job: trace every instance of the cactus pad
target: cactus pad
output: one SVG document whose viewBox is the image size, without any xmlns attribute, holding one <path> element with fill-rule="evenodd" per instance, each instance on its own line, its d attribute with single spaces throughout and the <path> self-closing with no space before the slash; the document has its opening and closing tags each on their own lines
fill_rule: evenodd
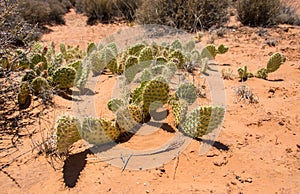
<svg viewBox="0 0 300 194">
<path fill-rule="evenodd" d="M 31 83 L 31 86 L 32 90 L 35 95 L 38 95 L 50 89 L 50 87 L 47 80 L 45 78 L 41 77 L 36 77 L 36 79 L 35 77 Z"/>
<path fill-rule="evenodd" d="M 226 54 L 224 53 L 228 52 L 229 48 L 226 46 L 222 44 L 218 46 L 218 53 L 221 54 Z"/>
<path fill-rule="evenodd" d="M 112 98 L 114 99 L 110 99 L 107 104 L 109 110 L 113 112 L 116 112 L 120 107 L 124 106 L 124 103 L 122 99 L 118 98 Z"/>
<path fill-rule="evenodd" d="M 262 68 L 258 70 L 256 76 L 258 78 L 267 79 L 268 73 L 266 68 Z"/>
<path fill-rule="evenodd" d="M 134 128 L 138 125 L 138 122 L 142 116 L 141 110 L 136 107 L 130 106 L 124 106 L 126 107 L 119 108 L 117 112 L 116 113 L 116 120 L 117 126 L 121 132 L 121 133 L 130 132 L 134 132 Z"/>
<path fill-rule="evenodd" d="M 21 106 L 22 107 L 30 104 L 30 90 L 29 83 L 27 82 L 23 82 L 20 86 L 18 96 L 18 102 L 19 106 Z"/>
<path fill-rule="evenodd" d="M 278 53 L 274 53 L 270 58 L 267 64 L 267 72 L 269 73 L 274 72 L 285 62 L 285 58 L 281 55 L 283 54 L 281 54 L 277 52 Z"/>
<path fill-rule="evenodd" d="M 218 50 L 217 50 L 215 45 L 213 44 L 210 44 L 206 45 L 205 49 L 204 47 L 201 53 L 201 58 L 207 58 L 211 60 L 215 58 L 218 52 Z"/>
<path fill-rule="evenodd" d="M 76 76 L 76 70 L 74 68 L 70 67 L 59 67 L 53 74 L 53 83 L 57 85 L 59 89 L 68 89 L 74 86 L 74 84 Z"/>
<path fill-rule="evenodd" d="M 139 62 L 140 63 L 144 64 L 144 67 L 149 67 L 147 66 L 151 65 L 153 58 L 153 52 L 151 47 L 147 46 L 148 47 L 143 48 L 140 53 L 138 58 Z"/>
<path fill-rule="evenodd" d="M 186 117 L 187 112 L 188 108 L 188 106 L 187 101 L 174 98 L 169 101 L 170 106 L 171 105 L 174 117 L 175 117 L 175 126 L 178 126 L 183 123 Z"/>
<path fill-rule="evenodd" d="M 199 138 L 206 134 L 211 132 L 218 127 L 221 123 L 223 119 L 224 115 L 224 108 L 222 107 L 205 106 L 201 106 L 190 113 L 186 118 L 186 119 L 182 125 L 181 124 L 180 130 L 181 130 L 187 135 L 194 138 L 196 137 Z"/>
<path fill-rule="evenodd" d="M 77 141 L 81 139 L 79 132 L 80 130 L 80 124 L 79 120 L 73 117 L 69 116 L 62 116 L 57 120 L 55 128 L 56 136 L 57 142 L 56 140 L 58 152 L 60 154 L 67 154 L 70 146 Z"/>
<path fill-rule="evenodd" d="M 157 80 L 152 80 L 147 83 L 144 88 L 142 94 L 144 113 L 145 114 L 151 113 L 149 112 L 156 109 L 160 106 L 166 104 L 168 100 L 169 92 L 169 86 L 165 82 Z M 151 106 L 151 111 L 150 108 L 150 104 Z"/>
<path fill-rule="evenodd" d="M 175 93 L 177 98 L 186 100 L 189 104 L 190 104 L 194 103 L 197 98 L 197 93 L 198 95 L 197 88 L 193 85 L 195 84 L 189 83 L 184 83 L 180 85 L 176 91 L 176 93 Z"/>
<path fill-rule="evenodd" d="M 174 59 L 174 58 L 178 60 L 176 66 L 177 64 L 177 68 L 182 69 L 185 62 L 185 58 L 182 52 L 178 50 L 174 50 L 176 51 L 172 51 L 169 55 L 168 58 L 170 59 Z"/>
<path fill-rule="evenodd" d="M 120 137 L 120 132 L 117 128 L 115 123 L 104 119 L 98 119 L 90 117 L 87 117 L 83 120 L 81 132 L 80 133 L 83 139 L 92 144 L 99 145 L 107 143 L 113 142 L 118 139 L 119 135 Z"/>
</svg>

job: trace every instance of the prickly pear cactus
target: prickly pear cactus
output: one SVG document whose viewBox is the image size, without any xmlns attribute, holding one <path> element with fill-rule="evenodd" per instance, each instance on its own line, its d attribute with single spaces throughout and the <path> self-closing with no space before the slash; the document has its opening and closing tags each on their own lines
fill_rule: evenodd
<svg viewBox="0 0 300 194">
<path fill-rule="evenodd" d="M 120 135 L 120 131 L 116 126 L 115 122 L 113 122 L 103 119 L 99 119 L 90 117 L 86 117 L 83 121 L 82 126 L 80 133 L 82 138 L 91 144 L 99 145 L 116 141 Z"/>
<path fill-rule="evenodd" d="M 138 72 L 138 69 L 136 67 L 138 64 L 138 57 L 131 55 L 129 56 L 128 56 L 125 62 L 125 72 L 124 74 L 126 78 L 129 82 L 133 81 L 134 78 Z"/>
<path fill-rule="evenodd" d="M 182 48 L 183 48 L 181 43 L 180 40 L 176 39 L 178 40 L 173 41 L 171 44 L 171 49 L 174 50 L 182 50 Z"/>
<path fill-rule="evenodd" d="M 201 61 L 202 69 L 201 67 L 201 72 L 205 74 L 207 73 L 208 65 L 208 60 L 210 59 L 206 58 L 202 58 Z"/>
<path fill-rule="evenodd" d="M 167 63 L 168 61 L 168 59 L 167 58 L 163 56 L 160 56 L 156 58 L 156 65 L 162 65 Z"/>
<path fill-rule="evenodd" d="M 22 84 L 20 86 L 18 96 L 18 103 L 20 107 L 22 107 L 30 104 L 30 87 L 28 82 L 22 82 Z"/>
<path fill-rule="evenodd" d="M 170 81 L 175 74 L 177 70 L 177 67 L 174 62 L 168 62 L 165 66 L 165 67 L 162 72 L 162 74 L 168 82 L 169 81 Z"/>
<path fill-rule="evenodd" d="M 193 111 L 187 116 L 185 121 L 183 123 L 180 128 L 185 134 L 193 138 L 199 138 L 206 134 L 211 132 L 219 126 L 222 122 L 224 116 L 224 112 L 225 112 L 223 107 L 205 106 L 201 106 Z"/>
<path fill-rule="evenodd" d="M 47 80 L 45 78 L 41 77 L 36 77 L 36 79 L 35 77 L 31 83 L 31 87 L 34 94 L 37 95 L 44 93 L 50 89 L 50 87 Z"/>
<path fill-rule="evenodd" d="M 151 80 L 153 76 L 151 72 L 147 69 L 144 69 L 141 76 L 141 82 L 151 81 L 149 80 Z"/>
<path fill-rule="evenodd" d="M 174 58 L 178 60 L 176 66 L 177 64 L 177 68 L 182 69 L 185 62 L 185 58 L 182 52 L 178 50 L 174 50 L 176 51 L 172 51 L 169 55 L 168 57 L 170 60 L 174 59 Z"/>
<path fill-rule="evenodd" d="M 110 99 L 107 104 L 108 109 L 113 112 L 115 112 L 120 108 L 124 106 L 124 101 L 122 99 L 118 98 L 112 98 L 114 99 Z"/>
<path fill-rule="evenodd" d="M 136 122 L 141 123 L 143 119 L 143 111 L 141 107 L 135 104 L 129 104 L 128 107 L 128 109 L 133 118 Z"/>
<path fill-rule="evenodd" d="M 226 46 L 222 44 L 218 46 L 218 53 L 221 54 L 226 54 L 224 53 L 228 52 L 229 48 Z"/>
<path fill-rule="evenodd" d="M 195 48 L 196 44 L 195 46 L 195 41 L 193 40 L 191 40 L 187 42 L 184 46 L 185 53 L 186 52 L 192 52 Z"/>
<path fill-rule="evenodd" d="M 54 71 L 52 78 L 53 76 L 53 83 L 56 84 L 59 89 L 68 89 L 74 86 L 74 84 L 76 76 L 76 70 L 74 68 L 70 67 L 61 67 Z"/>
<path fill-rule="evenodd" d="M 90 71 L 90 66 L 89 61 L 85 59 L 85 60 L 82 61 L 81 70 L 79 76 L 77 73 L 76 76 L 75 86 L 79 88 L 83 88 L 87 82 Z"/>
<path fill-rule="evenodd" d="M 149 81 L 144 81 L 146 82 L 143 82 L 136 88 L 131 92 L 130 97 L 129 103 L 140 104 L 142 104 L 143 100 L 142 93 L 143 95 L 143 91 L 148 82 Z"/>
<path fill-rule="evenodd" d="M 37 77 L 36 73 L 32 70 L 27 70 L 25 74 L 22 78 L 22 82 L 27 82 L 31 83 L 33 79 Z"/>
<path fill-rule="evenodd" d="M 55 132 L 57 147 L 59 155 L 60 154 L 67 154 L 70 146 L 77 141 L 81 139 L 80 133 L 79 133 L 81 126 L 80 128 L 80 124 L 79 120 L 71 116 L 62 116 L 58 118 L 58 119 L 55 126 Z"/>
<path fill-rule="evenodd" d="M 204 47 L 201 53 L 201 58 L 207 58 L 211 60 L 215 58 L 218 52 L 218 50 L 217 50 L 215 45 L 213 44 L 210 44 L 206 45 L 205 49 Z"/>
<path fill-rule="evenodd" d="M 278 53 L 274 53 L 270 58 L 267 64 L 267 72 L 270 73 L 274 72 L 285 62 L 285 58 L 281 55 L 283 54 L 281 54 L 277 52 Z"/>
<path fill-rule="evenodd" d="M 148 47 L 143 48 L 140 53 L 138 59 L 140 64 L 141 62 L 144 66 L 145 67 L 149 67 L 152 63 L 153 57 L 154 59 L 152 49 L 150 46 L 146 46 Z"/>
<path fill-rule="evenodd" d="M 31 69 L 35 69 L 34 68 L 38 63 L 43 62 L 44 65 L 42 66 L 45 67 L 41 70 L 46 70 L 47 68 L 47 61 L 46 57 L 40 54 L 36 54 L 32 56 L 30 66 Z"/>
<path fill-rule="evenodd" d="M 89 57 L 89 59 L 91 66 L 91 70 L 93 73 L 93 75 L 97 75 L 101 73 L 104 69 L 106 66 L 106 64 L 103 60 L 102 62 L 102 58 L 101 54 L 102 55 L 100 51 L 95 51 L 97 52 L 93 52 Z"/>
<path fill-rule="evenodd" d="M 187 101 L 187 103 L 191 104 L 195 102 L 196 101 L 198 92 L 196 87 L 191 83 L 182 83 L 177 89 L 175 94 L 177 98 L 182 99 Z"/>
<path fill-rule="evenodd" d="M 135 45 L 130 47 L 127 51 L 129 55 L 132 55 L 138 57 L 142 49 L 146 47 L 146 45 L 142 43 L 139 43 Z"/>
<path fill-rule="evenodd" d="M 93 52 L 97 50 L 97 48 L 96 44 L 92 42 L 93 43 L 89 43 L 87 49 L 87 54 L 88 56 Z"/>
<path fill-rule="evenodd" d="M 119 108 L 117 112 L 116 113 L 116 121 L 118 129 L 122 132 L 120 133 L 131 132 L 135 132 L 135 127 L 138 126 L 138 125 L 140 121 L 140 117 L 142 117 L 141 110 L 140 110 L 135 107 L 125 106 L 126 107 Z"/>
<path fill-rule="evenodd" d="M 176 127 L 183 123 L 186 117 L 187 112 L 188 108 L 188 104 L 185 100 L 174 98 L 169 100 L 169 104 L 171 105 L 172 111 L 175 118 L 175 125 Z"/>
<path fill-rule="evenodd" d="M 267 69 L 266 68 L 262 68 L 258 70 L 255 76 L 258 78 L 265 79 L 267 79 L 268 75 Z"/>
<path fill-rule="evenodd" d="M 150 111 L 154 110 L 167 103 L 169 94 L 169 86 L 165 82 L 154 79 L 154 80 L 148 82 L 145 86 L 143 90 L 142 95 L 143 103 L 144 115 L 146 115 L 150 113 Z"/>
</svg>

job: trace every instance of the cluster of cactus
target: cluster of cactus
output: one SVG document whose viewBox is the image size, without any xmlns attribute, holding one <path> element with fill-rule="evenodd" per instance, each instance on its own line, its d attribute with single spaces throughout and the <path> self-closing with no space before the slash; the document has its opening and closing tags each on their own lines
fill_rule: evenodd
<svg viewBox="0 0 300 194">
<path fill-rule="evenodd" d="M 22 82 L 28 82 L 30 90 L 34 95 L 38 95 L 44 97 L 44 94 L 49 94 L 51 90 L 60 89 L 68 89 L 74 86 L 81 88 L 84 87 L 88 77 L 90 68 L 87 60 L 83 60 L 85 53 L 77 47 L 67 46 L 60 44 L 60 52 L 58 53 L 55 52 L 55 46 L 53 43 L 48 46 L 44 46 L 38 43 L 33 46 L 33 52 L 26 55 L 23 50 L 17 50 L 17 53 L 20 57 L 18 61 L 18 65 L 20 69 L 25 69 L 25 74 L 22 78 Z M 17 102 L 21 105 L 23 100 Z"/>
<path fill-rule="evenodd" d="M 188 66 L 195 66 L 200 65 L 205 68 L 207 68 L 207 63 L 203 64 L 206 58 L 210 59 L 215 57 L 218 54 L 223 54 L 228 51 L 228 47 L 222 44 L 217 47 L 214 45 L 208 45 L 200 52 L 196 47 L 195 41 L 191 40 L 183 45 L 178 39 L 171 43 L 162 43 L 160 46 L 155 43 L 149 44 L 143 42 L 129 47 L 120 53 L 117 53 L 118 50 L 114 42 L 107 45 L 98 47 L 94 45 L 90 47 L 94 49 L 88 57 L 91 64 L 91 69 L 95 76 L 96 75 L 101 74 L 106 67 L 114 74 L 124 74 L 128 82 L 132 82 L 137 74 L 143 71 L 147 68 L 157 65 L 161 65 L 166 66 L 166 64 L 171 63 L 176 65 L 176 69 L 182 69 Z M 149 76 L 149 72 L 145 72 L 145 78 Z M 165 70 L 165 74 L 169 71 Z"/>
<path fill-rule="evenodd" d="M 248 72 L 247 67 L 247 66 L 242 67 L 238 68 L 238 70 L 239 78 L 243 81 L 247 80 L 248 78 L 255 77 L 263 79 L 267 79 L 269 73 L 275 72 L 275 71 L 279 69 L 279 68 L 285 61 L 286 60 L 284 56 L 280 53 L 276 52 L 277 53 L 272 54 L 268 61 L 267 66 L 266 68 L 262 68 L 258 69 L 256 73 L 254 73 Z"/>
<path fill-rule="evenodd" d="M 84 60 L 88 61 L 89 67 L 94 74 L 99 74 L 106 68 L 110 70 L 113 74 L 120 74 L 124 73 L 126 85 L 136 79 L 141 84 L 127 93 L 126 97 L 110 99 L 107 105 L 108 109 L 114 113 L 115 117 L 112 121 L 101 118 L 102 119 L 88 117 L 84 119 L 82 124 L 78 130 L 81 138 L 92 144 L 100 145 L 118 140 L 123 134 L 128 132 L 135 133 L 135 130 L 152 116 L 152 112 L 163 106 L 170 107 L 174 116 L 174 125 L 181 131 L 191 137 L 200 137 L 218 127 L 222 121 L 224 114 L 224 108 L 212 106 L 200 106 L 188 115 L 188 106 L 192 104 L 196 101 L 198 94 L 197 88 L 191 83 L 184 83 L 179 86 L 176 91 L 171 90 L 169 83 L 178 69 L 184 68 L 186 63 L 197 62 L 201 61 L 203 56 L 196 48 L 194 41 L 190 41 L 183 45 L 177 40 L 170 44 L 166 43 L 161 45 L 154 44 L 140 43 L 130 47 L 120 54 L 117 53 L 117 49 L 115 44 L 111 43 L 105 46 L 101 45 L 90 44 L 87 51 L 88 57 Z M 75 62 L 67 67 L 72 69 L 77 72 L 84 72 L 80 63 Z M 221 44 L 215 53 L 224 53 L 229 49 Z M 66 151 L 71 143 L 61 143 L 60 150 Z M 58 71 L 61 67 L 52 72 L 54 78 Z M 53 79 L 53 83 L 59 83 Z M 74 142 L 77 138 L 71 138 Z M 169 104 L 169 106 L 164 105 Z"/>
<path fill-rule="evenodd" d="M 20 107 L 24 107 L 29 105 L 30 103 L 31 96 L 30 91 L 30 86 L 28 82 L 22 82 L 19 89 L 18 98 L 18 103 Z"/>
</svg>

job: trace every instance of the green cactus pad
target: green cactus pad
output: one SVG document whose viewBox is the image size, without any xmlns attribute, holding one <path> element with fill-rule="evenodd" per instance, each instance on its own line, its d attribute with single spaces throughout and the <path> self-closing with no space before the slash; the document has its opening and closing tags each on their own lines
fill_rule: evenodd
<svg viewBox="0 0 300 194">
<path fill-rule="evenodd" d="M 126 107 L 119 108 L 117 112 L 116 113 L 116 121 L 118 129 L 122 132 L 120 133 L 130 132 L 134 132 L 134 129 L 138 124 L 142 115 L 143 114 L 136 110 L 138 109 L 131 107 L 133 106 L 124 106 Z"/>
<path fill-rule="evenodd" d="M 177 98 L 186 100 L 187 102 L 187 103 L 191 104 L 195 102 L 197 98 L 198 91 L 194 84 L 190 83 L 183 83 L 177 88 L 176 93 L 175 92 Z"/>
<path fill-rule="evenodd" d="M 170 106 L 171 104 L 172 111 L 175 118 L 175 125 L 176 127 L 183 123 L 186 117 L 187 112 L 188 108 L 188 104 L 185 100 L 174 98 L 170 100 L 169 101 Z"/>
<path fill-rule="evenodd" d="M 31 59 L 31 63 L 30 65 L 31 69 L 34 69 L 34 66 L 41 62 L 45 63 L 44 64 L 43 68 L 44 67 L 42 70 L 46 70 L 47 68 L 47 61 L 46 57 L 40 54 L 36 54 L 34 55 L 33 55 Z"/>
<path fill-rule="evenodd" d="M 148 82 L 149 81 L 144 81 L 146 82 L 142 82 L 139 86 L 140 87 L 135 88 L 133 91 L 132 93 L 131 91 L 130 98 L 129 102 L 131 103 L 138 104 L 142 104 L 143 100 L 142 94 L 145 87 Z"/>
<path fill-rule="evenodd" d="M 169 92 L 169 86 L 165 82 L 157 80 L 152 80 L 147 83 L 144 88 L 142 94 L 143 103 L 144 115 L 147 115 L 151 111 L 157 109 L 160 106 L 166 104 L 168 100 Z"/>
<path fill-rule="evenodd" d="M 135 45 L 130 47 L 128 50 L 128 54 L 131 55 L 138 57 L 142 49 L 146 47 L 146 45 L 142 43 L 139 43 Z"/>
<path fill-rule="evenodd" d="M 172 51 L 169 55 L 168 58 L 171 60 L 175 59 L 174 58 L 178 60 L 176 66 L 177 64 L 177 68 L 182 69 L 185 62 L 185 58 L 182 52 L 178 50 L 174 50 L 176 51 Z"/>
<path fill-rule="evenodd" d="M 41 77 L 36 77 L 36 79 L 35 77 L 31 83 L 31 87 L 34 94 L 37 95 L 44 93 L 50 89 L 50 87 L 47 80 L 45 78 Z"/>
<path fill-rule="evenodd" d="M 167 63 L 168 61 L 168 59 L 167 58 L 163 56 L 160 56 L 156 58 L 156 65 L 162 65 Z"/>
<path fill-rule="evenodd" d="M 224 53 L 228 52 L 229 48 L 226 46 L 222 44 L 218 46 L 218 50 L 217 48 L 219 54 L 226 54 Z"/>
<path fill-rule="evenodd" d="M 98 119 L 90 117 L 86 117 L 83 121 L 82 126 L 80 133 L 82 138 L 91 144 L 99 145 L 116 141 L 120 135 L 120 131 L 119 130 L 116 126 L 115 122 L 113 122 L 103 119 Z"/>
<path fill-rule="evenodd" d="M 285 59 L 282 54 L 281 54 L 277 52 L 278 53 L 274 53 L 270 58 L 267 64 L 267 72 L 270 73 L 275 72 L 285 61 Z"/>
<path fill-rule="evenodd" d="M 182 50 L 182 48 L 183 48 L 181 43 L 180 40 L 177 39 L 171 43 L 171 49 L 174 50 Z"/>
<path fill-rule="evenodd" d="M 60 154 L 67 154 L 70 146 L 77 141 L 81 139 L 80 133 L 79 133 L 81 126 L 80 128 L 80 124 L 79 120 L 71 116 L 61 116 L 57 121 L 55 126 L 56 140 L 58 152 Z"/>
<path fill-rule="evenodd" d="M 199 138 L 206 134 L 211 132 L 215 129 L 219 127 L 223 120 L 225 111 L 223 107 L 203 106 L 201 106 L 193 111 L 187 116 L 185 121 L 183 123 L 180 128 L 185 134 L 193 138 Z"/>
<path fill-rule="evenodd" d="M 124 106 L 124 101 L 122 99 L 118 98 L 112 98 L 114 99 L 110 99 L 107 104 L 108 109 L 113 112 L 116 112 L 119 108 Z"/>
<path fill-rule="evenodd" d="M 147 69 L 144 69 L 141 76 L 141 82 L 151 81 L 149 80 L 151 80 L 153 76 L 151 72 Z"/>
<path fill-rule="evenodd" d="M 101 56 L 104 55 L 99 51 L 95 51 L 97 52 L 93 52 L 90 56 L 89 59 L 91 66 L 91 71 L 92 71 L 94 75 L 98 75 L 99 74 L 103 71 L 107 64 L 105 61 L 102 60 L 105 59 Z"/>
<path fill-rule="evenodd" d="M 267 79 L 268 75 L 267 69 L 266 68 L 262 68 L 258 70 L 256 74 L 256 77 L 259 78 L 263 79 Z"/>
<path fill-rule="evenodd" d="M 22 107 L 30 104 L 30 98 L 31 100 L 30 93 L 30 87 L 28 82 L 22 82 L 22 84 L 20 86 L 18 96 L 18 102 L 19 106 L 21 106 Z"/>
<path fill-rule="evenodd" d="M 195 46 L 195 41 L 193 40 L 191 40 L 187 42 L 184 46 L 185 53 L 186 52 L 192 52 L 195 48 L 196 44 Z"/>
<path fill-rule="evenodd" d="M 132 82 L 134 78 L 138 72 L 138 68 L 136 68 L 138 64 L 138 58 L 135 56 L 131 55 L 129 56 L 128 56 L 125 62 L 125 72 L 124 74 L 126 78 L 129 82 Z"/>
<path fill-rule="evenodd" d="M 89 43 L 87 49 L 87 55 L 89 55 L 93 52 L 97 50 L 97 48 L 96 44 L 92 42 L 93 43 Z"/>
<path fill-rule="evenodd" d="M 218 50 L 217 50 L 215 45 L 211 44 L 207 44 L 209 45 L 206 45 L 205 49 L 204 47 L 201 53 L 201 58 L 208 58 L 210 60 L 214 59 L 216 56 L 218 52 Z"/>
<path fill-rule="evenodd" d="M 74 86 L 74 84 L 76 76 L 76 70 L 74 68 L 70 67 L 61 67 L 54 71 L 52 78 L 53 76 L 53 83 L 57 85 L 59 89 L 68 89 Z"/>
<path fill-rule="evenodd" d="M 33 79 L 37 77 L 36 73 L 32 70 L 28 70 L 28 72 L 27 70 L 25 74 L 22 78 L 22 82 L 27 82 L 31 83 Z"/>
<path fill-rule="evenodd" d="M 145 68 L 150 66 L 152 63 L 153 57 L 154 59 L 153 54 L 153 52 L 151 47 L 147 46 L 148 47 L 143 48 L 140 53 L 138 59 L 139 63 L 142 63 Z"/>
</svg>

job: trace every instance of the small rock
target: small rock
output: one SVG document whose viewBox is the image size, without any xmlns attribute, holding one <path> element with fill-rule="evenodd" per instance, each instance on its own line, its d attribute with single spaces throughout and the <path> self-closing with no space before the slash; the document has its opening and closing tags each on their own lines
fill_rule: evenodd
<svg viewBox="0 0 300 194">
<path fill-rule="evenodd" d="M 245 182 L 252 183 L 252 178 L 250 177 L 246 179 Z"/>
<path fill-rule="evenodd" d="M 144 186 L 147 186 L 147 183 L 144 183 Z"/>
<path fill-rule="evenodd" d="M 146 193 L 150 193 L 150 191 L 148 190 L 145 191 Z"/>
<path fill-rule="evenodd" d="M 237 183 L 233 181 L 231 181 L 232 186 L 233 185 L 237 185 Z"/>
</svg>

